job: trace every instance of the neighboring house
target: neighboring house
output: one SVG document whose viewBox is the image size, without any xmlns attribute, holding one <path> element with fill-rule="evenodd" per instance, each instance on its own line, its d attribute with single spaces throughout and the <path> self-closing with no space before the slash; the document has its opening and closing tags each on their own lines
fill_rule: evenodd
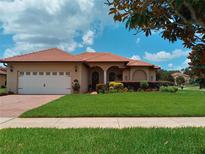
<svg viewBox="0 0 205 154">
<path fill-rule="evenodd" d="M 85 52 L 81 54 L 76 55 L 72 55 L 68 53 L 56 48 L 45 50 L 22 55 L 8 58 L 0 60 L 0 62 L 8 64 L 7 79 L 7 89 L 12 92 L 20 94 L 67 94 L 72 93 L 72 85 L 73 81 L 77 79 L 80 85 L 80 92 L 82 93 L 87 92 L 89 87 L 95 90 L 96 84 L 101 83 L 107 83 L 110 81 L 118 81 L 137 82 L 146 80 L 147 81 L 156 81 L 156 71 L 158 67 L 148 63 L 142 61 L 134 60 L 126 58 L 106 52 L 97 52 L 93 53 Z"/>
<path fill-rule="evenodd" d="M 176 82 L 176 78 L 180 76 L 182 76 L 185 80 L 185 84 L 189 84 L 190 80 L 190 76 L 186 74 L 184 74 L 180 72 L 176 72 L 171 74 L 175 81 L 175 84 L 178 84 Z"/>
<path fill-rule="evenodd" d="M 6 72 L 6 68 L 2 67 L 0 67 L 0 89 L 2 87 L 6 87 L 6 77 L 7 73 Z"/>
</svg>

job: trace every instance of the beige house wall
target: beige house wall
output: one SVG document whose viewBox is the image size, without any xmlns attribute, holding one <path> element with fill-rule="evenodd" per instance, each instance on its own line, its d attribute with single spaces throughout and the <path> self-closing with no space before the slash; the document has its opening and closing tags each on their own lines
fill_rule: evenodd
<svg viewBox="0 0 205 154">
<path fill-rule="evenodd" d="M 6 75 L 0 74 L 0 87 L 5 86 L 7 85 L 5 85 L 6 81 Z"/>
<path fill-rule="evenodd" d="M 149 69 L 149 81 L 156 81 L 156 69 Z"/>
<path fill-rule="evenodd" d="M 82 64 L 80 65 L 83 65 L 79 68 L 81 68 L 81 72 L 80 79 L 81 77 L 81 82 L 80 87 L 81 85 L 80 92 L 83 93 L 84 93 L 88 91 L 89 79 L 89 69 L 86 65 Z"/>
<path fill-rule="evenodd" d="M 57 62 L 59 63 L 12 63 L 8 64 L 9 68 L 7 72 L 7 90 L 16 93 L 18 93 L 18 72 L 44 72 L 48 71 L 53 72 L 70 72 L 71 79 L 72 83 L 76 78 L 79 82 L 81 86 L 82 79 L 81 81 L 82 71 L 84 69 L 81 69 L 82 65 L 81 63 L 63 63 Z M 83 91 L 82 85 L 80 91 Z M 12 72 L 10 68 L 14 69 L 13 70 Z M 77 71 L 76 73 L 76 69 L 77 67 Z"/>
<path fill-rule="evenodd" d="M 123 76 L 126 76 L 128 73 L 129 72 L 129 81 L 135 81 L 133 77 L 134 73 L 137 71 L 141 71 L 145 73 L 147 77 L 147 79 L 145 80 L 150 81 L 156 81 L 156 69 L 151 69 L 147 67 L 131 67 L 130 70 L 127 70 Z"/>
<path fill-rule="evenodd" d="M 123 72 L 123 81 L 130 81 L 130 69 L 125 69 Z"/>
<path fill-rule="evenodd" d="M 91 77 L 92 71 L 95 71 L 95 67 L 99 67 L 101 71 L 100 72 L 100 83 L 104 83 L 104 79 L 105 71 L 107 72 L 108 69 L 113 66 L 116 66 L 120 68 L 124 68 L 123 73 L 123 81 L 133 81 L 133 75 L 135 71 L 140 70 L 145 72 L 147 76 L 147 81 L 156 81 L 156 69 L 151 69 L 147 67 L 135 67 L 125 68 L 125 63 L 89 63 L 88 66 L 82 63 L 56 62 L 57 63 L 53 62 L 48 63 L 47 61 L 46 63 L 40 62 L 36 63 L 32 62 L 34 63 L 9 63 L 8 65 L 7 78 L 7 90 L 16 93 L 18 93 L 18 73 L 21 72 L 48 72 L 46 71 L 53 72 L 70 72 L 71 80 L 72 83 L 76 78 L 78 80 L 81 88 L 80 87 L 80 92 L 83 93 L 87 92 L 89 84 L 91 84 L 92 76 Z M 108 80 L 108 75 L 107 77 L 107 82 Z"/>
</svg>

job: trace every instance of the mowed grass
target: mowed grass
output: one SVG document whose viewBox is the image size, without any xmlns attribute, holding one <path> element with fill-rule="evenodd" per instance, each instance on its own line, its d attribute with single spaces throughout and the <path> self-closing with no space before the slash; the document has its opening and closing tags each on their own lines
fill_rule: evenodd
<svg viewBox="0 0 205 154">
<path fill-rule="evenodd" d="M 0 94 L 5 93 L 6 92 L 6 88 L 0 88 Z"/>
<path fill-rule="evenodd" d="M 205 128 L 184 128 L 172 129 L 158 128 L 148 129 L 142 128 L 120 129 L 42 129 L 38 128 L 28 129 L 22 129 L 4 129 L 0 131 L 0 153 L 19 154 L 34 154 L 43 153 L 47 154 L 54 153 L 67 153 L 74 154 L 72 153 L 83 154 L 137 154 L 135 153 L 144 154 L 164 154 L 162 153 L 171 154 L 205 154 Z"/>
<path fill-rule="evenodd" d="M 93 95 L 87 94 L 67 95 L 59 99 L 54 101 L 35 109 L 29 111 L 22 114 L 21 117 L 159 117 L 166 116 L 170 117 L 181 116 L 205 116 L 205 92 L 195 91 L 189 91 L 180 91 L 176 93 L 147 92 L 120 93 L 114 94 L 107 94 Z"/>
</svg>

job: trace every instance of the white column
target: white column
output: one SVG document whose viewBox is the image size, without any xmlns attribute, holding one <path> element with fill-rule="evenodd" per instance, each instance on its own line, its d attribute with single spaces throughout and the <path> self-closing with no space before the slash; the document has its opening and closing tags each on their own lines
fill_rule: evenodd
<svg viewBox="0 0 205 154">
<path fill-rule="evenodd" d="M 107 82 L 107 73 L 105 69 L 104 71 L 104 84 L 108 83 Z"/>
</svg>

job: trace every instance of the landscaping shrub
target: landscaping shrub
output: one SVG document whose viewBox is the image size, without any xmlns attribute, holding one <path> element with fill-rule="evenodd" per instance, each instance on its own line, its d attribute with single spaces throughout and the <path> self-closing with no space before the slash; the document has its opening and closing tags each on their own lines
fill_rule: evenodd
<svg viewBox="0 0 205 154">
<path fill-rule="evenodd" d="M 72 86 L 74 93 L 78 93 L 80 89 L 80 85 L 77 79 L 76 78 L 72 84 Z"/>
<path fill-rule="evenodd" d="M 112 87 L 117 90 L 122 90 L 124 87 L 123 83 L 119 82 L 110 82 L 109 84 L 109 88 Z"/>
<path fill-rule="evenodd" d="M 117 93 L 120 92 L 116 89 L 111 89 L 110 88 L 109 93 Z"/>
<path fill-rule="evenodd" d="M 123 90 L 123 92 L 128 92 L 129 91 L 127 87 L 126 86 Z"/>
<path fill-rule="evenodd" d="M 146 90 L 149 86 L 148 82 L 146 81 L 142 81 L 144 82 L 140 82 L 140 88 L 144 90 Z"/>
<path fill-rule="evenodd" d="M 105 84 L 100 84 L 102 83 L 96 85 L 96 89 L 98 93 L 105 93 L 105 92 L 107 89 L 107 85 Z"/>
<path fill-rule="evenodd" d="M 160 92 L 165 92 L 176 93 L 178 90 L 178 88 L 173 86 L 169 86 L 167 87 L 164 86 L 160 87 Z"/>
</svg>

